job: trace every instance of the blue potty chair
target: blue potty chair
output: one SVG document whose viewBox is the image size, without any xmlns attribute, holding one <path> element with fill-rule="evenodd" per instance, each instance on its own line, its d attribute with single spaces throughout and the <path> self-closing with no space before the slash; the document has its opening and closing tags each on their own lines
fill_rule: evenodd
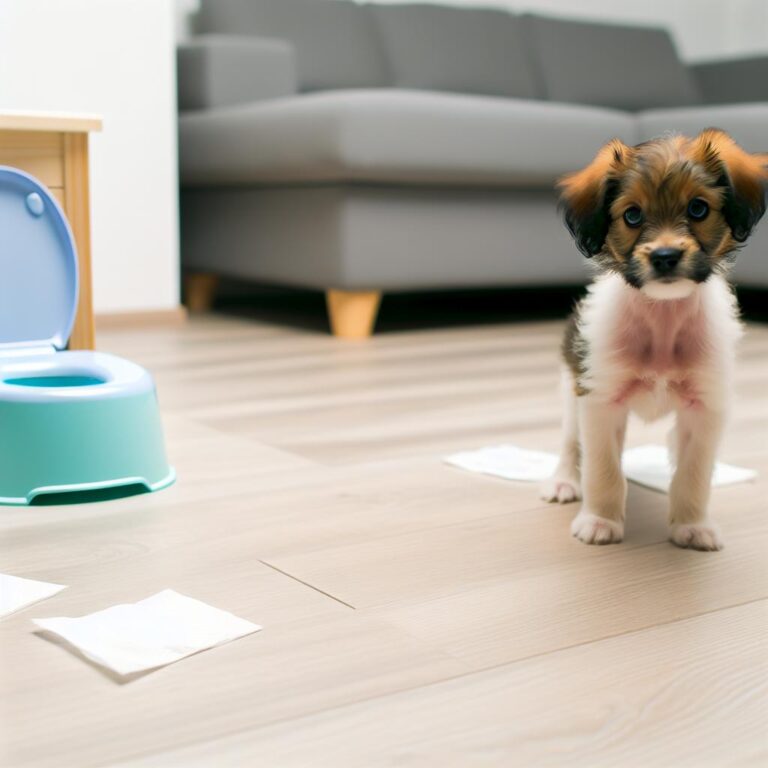
<svg viewBox="0 0 768 768">
<path fill-rule="evenodd" d="M 167 462 L 155 386 L 150 374 L 139 366 L 121 358 L 98 352 L 65 350 L 74 321 L 78 294 L 77 258 L 73 237 L 61 208 L 44 187 L 32 177 L 15 169 L 0 166 L 0 504 L 26 505 L 42 495 L 141 486 L 152 492 L 172 484 L 176 475 Z"/>
</svg>

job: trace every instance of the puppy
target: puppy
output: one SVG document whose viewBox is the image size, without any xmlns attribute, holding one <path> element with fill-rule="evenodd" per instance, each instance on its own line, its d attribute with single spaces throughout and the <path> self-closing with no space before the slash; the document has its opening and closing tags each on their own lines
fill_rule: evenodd
<svg viewBox="0 0 768 768">
<path fill-rule="evenodd" d="M 623 538 L 627 485 L 620 466 L 627 419 L 630 410 L 649 422 L 674 411 L 677 423 L 669 438 L 670 453 L 675 469 L 670 491 L 670 538 L 677 546 L 716 551 L 723 546 L 720 533 L 707 512 L 716 451 L 727 414 L 735 344 L 741 332 L 735 299 L 725 277 L 735 255 L 765 211 L 765 182 L 768 178 L 768 156 L 745 153 L 725 132 L 710 128 L 694 138 L 668 136 L 630 147 L 615 139 L 602 148 L 589 166 L 558 181 L 566 223 L 580 250 L 591 260 L 599 273 L 568 323 L 563 344 L 564 433 L 559 464 L 553 477 L 542 486 L 542 499 L 563 503 L 582 498 L 582 507 L 570 527 L 573 535 L 587 544 L 617 543 Z"/>
</svg>

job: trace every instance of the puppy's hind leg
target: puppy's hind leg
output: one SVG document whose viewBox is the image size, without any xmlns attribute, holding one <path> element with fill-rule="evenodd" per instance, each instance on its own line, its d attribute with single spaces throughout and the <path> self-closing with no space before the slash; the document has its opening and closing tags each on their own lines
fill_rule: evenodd
<svg viewBox="0 0 768 768">
<path fill-rule="evenodd" d="M 577 400 L 573 375 L 568 368 L 564 366 L 561 379 L 563 407 L 562 439 L 559 462 L 553 476 L 542 483 L 540 490 L 541 498 L 549 502 L 569 503 L 581 498 L 580 470 L 580 455 L 577 408 Z"/>
</svg>

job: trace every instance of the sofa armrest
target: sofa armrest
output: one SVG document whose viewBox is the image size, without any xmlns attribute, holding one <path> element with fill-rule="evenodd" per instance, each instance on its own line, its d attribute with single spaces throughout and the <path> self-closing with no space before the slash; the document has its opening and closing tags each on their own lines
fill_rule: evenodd
<svg viewBox="0 0 768 768">
<path fill-rule="evenodd" d="M 202 35 L 178 45 L 177 53 L 178 75 L 178 101 L 180 110 L 202 110 L 287 96 L 297 92 L 297 83 L 295 55 L 290 43 L 274 39 L 226 35 Z"/>
<path fill-rule="evenodd" d="M 753 102 L 768 102 L 768 56 L 756 56 L 754 57 L 700 63 L 692 65 L 691 69 L 698 82 L 705 103 L 716 104 L 727 104 Z"/>
</svg>

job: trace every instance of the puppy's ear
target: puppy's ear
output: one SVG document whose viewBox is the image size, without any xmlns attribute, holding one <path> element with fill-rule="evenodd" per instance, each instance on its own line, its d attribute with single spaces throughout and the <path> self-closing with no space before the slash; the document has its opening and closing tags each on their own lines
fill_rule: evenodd
<svg viewBox="0 0 768 768">
<path fill-rule="evenodd" d="M 560 192 L 560 202 L 565 214 L 565 222 L 579 249 L 585 256 L 592 257 L 602 250 L 611 221 L 610 208 L 618 193 L 618 180 L 630 157 L 632 149 L 616 138 L 601 148 L 592 163 L 582 170 L 565 176 L 559 179 L 556 185 Z"/>
<path fill-rule="evenodd" d="M 725 132 L 716 128 L 708 128 L 693 140 L 692 155 L 695 160 L 703 165 L 717 180 L 716 185 L 724 189 L 722 212 L 735 240 L 740 243 L 746 241 L 753 229 L 766 211 L 766 183 L 768 179 L 768 154 L 751 154 L 745 151 Z"/>
</svg>

